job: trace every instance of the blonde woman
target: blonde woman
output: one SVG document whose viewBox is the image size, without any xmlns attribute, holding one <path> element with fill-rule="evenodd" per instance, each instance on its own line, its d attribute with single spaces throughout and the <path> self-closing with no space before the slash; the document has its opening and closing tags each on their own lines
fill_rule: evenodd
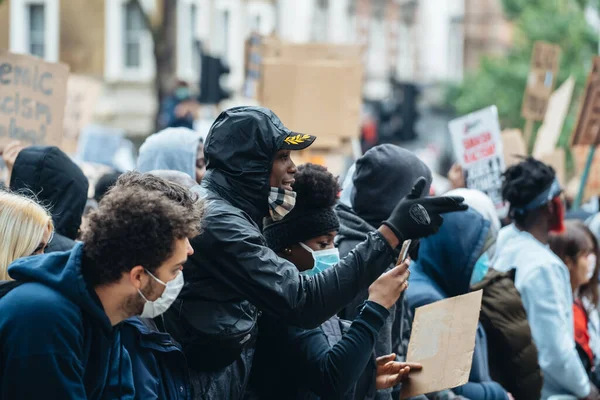
<svg viewBox="0 0 600 400">
<path fill-rule="evenodd" d="M 34 255 L 43 254 L 46 247 L 51 240 L 54 233 L 54 228 L 51 216 L 48 211 L 33 200 L 24 196 L 0 190 L 0 280 L 11 280 L 7 272 L 8 266 L 18 258 Z"/>
</svg>

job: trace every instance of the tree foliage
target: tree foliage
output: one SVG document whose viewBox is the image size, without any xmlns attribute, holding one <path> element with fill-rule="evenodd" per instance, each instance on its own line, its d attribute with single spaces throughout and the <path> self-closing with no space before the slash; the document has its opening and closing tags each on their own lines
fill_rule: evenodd
<svg viewBox="0 0 600 400">
<path fill-rule="evenodd" d="M 502 128 L 521 128 L 524 123 L 520 111 L 528 74 L 532 49 L 535 41 L 540 40 L 559 45 L 562 51 L 557 87 L 572 74 L 576 80 L 574 99 L 559 143 L 564 146 L 567 142 L 576 116 L 579 100 L 591 63 L 592 56 L 596 54 L 598 47 L 598 38 L 586 21 L 584 13 L 589 1 L 581 0 L 502 0 L 505 14 L 514 25 L 514 44 L 504 57 L 484 57 L 478 70 L 467 74 L 460 86 L 451 87 L 447 93 L 447 102 L 460 114 L 465 114 L 492 104 L 497 105 Z"/>
</svg>

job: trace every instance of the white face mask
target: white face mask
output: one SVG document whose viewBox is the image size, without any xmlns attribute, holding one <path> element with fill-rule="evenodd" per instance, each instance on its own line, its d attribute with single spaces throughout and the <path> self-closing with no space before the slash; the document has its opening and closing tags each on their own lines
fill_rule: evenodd
<svg viewBox="0 0 600 400">
<path fill-rule="evenodd" d="M 314 251 L 308 246 L 301 242 L 300 241 L 300 246 L 309 252 L 312 256 L 314 261 L 313 268 L 309 270 L 301 272 L 302 274 L 311 276 L 323 271 L 339 263 L 340 259 L 339 251 L 337 248 L 333 248 L 324 250 Z"/>
<path fill-rule="evenodd" d="M 588 269 L 587 272 L 587 279 L 590 280 L 594 274 L 597 263 L 597 258 L 595 254 L 592 253 L 587 256 Z"/>
<path fill-rule="evenodd" d="M 174 279 L 166 283 L 162 282 L 147 270 L 145 271 L 155 280 L 159 283 L 165 286 L 165 289 L 160 297 L 154 301 L 149 301 L 138 288 L 138 292 L 140 295 L 146 302 L 144 306 L 142 314 L 139 316 L 142 318 L 154 318 L 164 313 L 174 302 L 183 288 L 184 284 L 183 272 L 180 271 Z"/>
</svg>

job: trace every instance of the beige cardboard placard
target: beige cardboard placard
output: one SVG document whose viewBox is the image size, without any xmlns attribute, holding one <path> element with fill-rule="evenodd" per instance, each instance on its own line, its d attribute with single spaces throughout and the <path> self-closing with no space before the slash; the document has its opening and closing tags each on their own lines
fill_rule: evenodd
<svg viewBox="0 0 600 400">
<path fill-rule="evenodd" d="M 65 109 L 64 124 L 64 135 L 61 149 L 67 153 L 72 154 L 76 153 L 79 136 L 82 129 L 92 121 L 94 109 L 102 90 L 102 86 L 101 82 L 86 76 L 72 74 L 69 77 L 67 87 L 67 97 Z"/>
<path fill-rule="evenodd" d="M 359 135 L 362 100 L 362 86 L 363 66 L 360 61 L 324 61 L 304 62 L 281 60 L 273 58 L 263 60 L 259 100 L 262 106 L 272 109 L 289 129 L 301 133 L 308 133 L 318 136 L 311 148 L 336 148 L 343 138 L 353 138 Z"/>
<path fill-rule="evenodd" d="M 532 53 L 530 71 L 522 105 L 522 115 L 525 119 L 532 120 L 542 120 L 545 114 L 548 101 L 554 87 L 559 68 L 560 47 L 552 44 L 541 41 L 536 41 Z"/>
<path fill-rule="evenodd" d="M 0 51 L 0 147 L 13 140 L 19 140 L 27 144 L 60 146 L 63 135 L 63 123 L 66 94 L 66 88 L 69 71 L 69 67 L 65 64 L 49 63 L 37 58 L 29 56 Z"/>
<path fill-rule="evenodd" d="M 527 148 L 523 136 L 522 132 L 518 129 L 508 129 L 503 131 L 502 132 L 501 137 L 502 137 L 504 156 L 505 164 L 506 168 L 507 168 L 520 162 L 519 157 L 527 155 Z"/>
<path fill-rule="evenodd" d="M 360 45 L 346 44 L 320 43 L 291 43 L 279 40 L 275 38 L 265 38 L 262 43 L 261 48 L 261 55 L 265 58 L 279 58 L 283 60 L 294 61 L 340 60 L 352 61 L 361 60 L 363 53 L 363 49 Z"/>
<path fill-rule="evenodd" d="M 482 300 L 482 289 L 468 294 L 447 299 L 420 307 L 416 310 L 408 350 L 407 361 L 421 363 L 423 367 L 422 371 L 411 372 L 410 379 L 402 385 L 401 398 L 407 398 L 427 393 L 453 388 L 467 383 L 471 369 L 475 344 L 475 340 Z"/>
<path fill-rule="evenodd" d="M 578 118 L 573 131 L 571 139 L 571 146 L 582 145 L 597 145 L 599 140 L 600 128 L 600 55 L 593 58 L 592 68 L 587 79 L 584 95 L 581 101 L 579 109 Z"/>
<path fill-rule="evenodd" d="M 557 145 L 569 108 L 575 84 L 574 76 L 570 76 L 550 97 L 544 119 L 542 124 L 538 131 L 534 147 L 533 154 L 533 158 L 539 158 L 553 153 Z"/>
</svg>

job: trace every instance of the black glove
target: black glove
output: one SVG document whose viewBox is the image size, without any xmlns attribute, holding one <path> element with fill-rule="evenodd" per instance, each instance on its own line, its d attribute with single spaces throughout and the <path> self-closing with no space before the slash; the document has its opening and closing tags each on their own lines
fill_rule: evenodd
<svg viewBox="0 0 600 400">
<path fill-rule="evenodd" d="M 441 197 L 421 198 L 426 185 L 426 178 L 420 177 L 415 183 L 410 194 L 400 201 L 393 211 L 390 216 L 383 224 L 389 227 L 398 239 L 401 245 L 405 240 L 423 238 L 429 236 L 438 232 L 443 222 L 443 218 L 440 214 L 467 210 L 468 206 L 463 203 L 464 198 L 455 196 L 449 197 Z"/>
</svg>

